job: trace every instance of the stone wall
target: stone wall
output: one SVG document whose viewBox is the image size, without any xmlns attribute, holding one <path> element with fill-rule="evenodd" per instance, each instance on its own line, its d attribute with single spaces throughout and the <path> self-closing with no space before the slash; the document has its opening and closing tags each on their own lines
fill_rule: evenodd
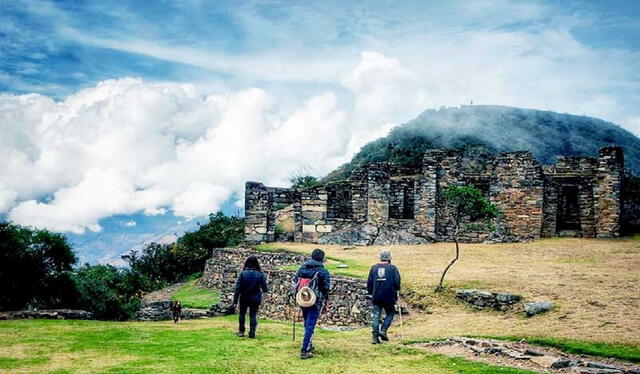
<svg viewBox="0 0 640 374">
<path fill-rule="evenodd" d="M 207 262 L 200 284 L 208 288 L 220 291 L 221 295 L 221 302 L 212 309 L 216 313 L 228 313 L 233 300 L 233 292 L 236 280 L 242 268 L 245 259 L 250 255 L 256 255 L 259 259 L 264 271 L 268 273 L 270 291 L 264 295 L 260 311 L 261 317 L 284 320 L 291 318 L 291 313 L 298 313 L 298 309 L 289 302 L 288 298 L 292 281 L 295 271 L 282 268 L 292 265 L 298 266 L 306 260 L 306 256 L 288 252 L 279 252 L 269 253 L 243 249 L 227 248 L 214 250 L 212 256 Z M 337 276 L 332 276 L 332 280 L 329 312 L 320 319 L 320 324 L 331 325 L 358 325 L 370 323 L 370 303 L 367 299 L 366 282 L 363 280 Z"/>
<path fill-rule="evenodd" d="M 631 192 L 626 192 L 622 150 L 617 147 L 605 147 L 600 150 L 598 158 L 558 156 L 556 164 L 542 167 L 530 152 L 510 152 L 492 156 L 478 151 L 427 150 L 420 165 L 398 165 L 382 162 L 355 167 L 349 179 L 301 190 L 273 189 L 254 182 L 247 183 L 246 200 L 247 224 L 245 231 L 246 240 L 249 244 L 279 240 L 319 243 L 334 243 L 341 238 L 351 238 L 350 242 L 376 242 L 376 231 L 385 231 L 390 242 L 397 240 L 415 243 L 422 240 L 437 241 L 450 241 L 453 228 L 452 215 L 442 196 L 442 191 L 450 185 L 474 185 L 500 209 L 496 232 L 467 232 L 461 240 L 472 241 L 530 240 L 541 237 L 562 236 L 589 237 L 618 237 L 622 231 L 634 225 L 623 226 L 622 220 L 638 221 L 640 216 L 640 198 Z M 273 228 L 283 204 L 296 219 L 295 231 L 286 235 L 274 235 Z"/>
<path fill-rule="evenodd" d="M 595 213 L 596 215 L 596 233 L 597 237 L 602 238 L 617 237 L 620 233 L 621 202 L 622 182 L 624 174 L 624 163 L 622 149 L 618 147 L 606 147 L 599 150 L 599 155 L 596 176 L 596 187 L 594 192 L 596 201 Z"/>
<path fill-rule="evenodd" d="M 542 168 L 530 152 L 512 152 L 500 154 L 496 160 L 492 176 L 490 190 L 491 201 L 496 204 L 501 213 L 504 226 L 511 234 L 523 239 L 532 239 L 539 238 L 541 234 L 543 211 L 543 179 Z"/>
</svg>

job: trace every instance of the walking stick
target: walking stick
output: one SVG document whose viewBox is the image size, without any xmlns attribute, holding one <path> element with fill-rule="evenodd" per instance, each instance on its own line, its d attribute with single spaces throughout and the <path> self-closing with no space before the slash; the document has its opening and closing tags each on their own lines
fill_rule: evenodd
<svg viewBox="0 0 640 374">
<path fill-rule="evenodd" d="M 294 312 L 292 312 L 293 320 L 292 327 L 293 325 L 292 332 L 292 341 L 295 342 L 295 337 L 296 331 L 295 327 L 296 317 L 296 313 Z"/>
<path fill-rule="evenodd" d="M 398 302 L 399 310 L 400 324 L 401 336 L 401 340 L 404 341 L 404 335 L 403 324 L 402 307 L 400 301 L 400 296 L 398 292 L 398 296 L 399 304 Z"/>
</svg>

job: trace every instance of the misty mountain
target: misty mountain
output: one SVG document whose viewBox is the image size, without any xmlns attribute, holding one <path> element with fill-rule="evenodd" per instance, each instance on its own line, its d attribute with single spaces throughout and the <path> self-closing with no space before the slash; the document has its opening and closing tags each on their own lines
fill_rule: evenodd
<svg viewBox="0 0 640 374">
<path fill-rule="evenodd" d="M 362 147 L 349 163 L 343 165 L 325 177 L 324 181 L 346 179 L 355 166 L 380 161 L 389 161 L 397 163 L 419 162 L 426 149 L 439 148 L 460 149 L 469 145 L 483 146 L 492 153 L 510 151 L 529 150 L 543 164 L 554 164 L 556 155 L 575 156 L 596 156 L 600 146 L 617 145 L 623 147 L 626 168 L 635 175 L 640 175 L 640 138 L 617 125 L 596 118 L 529 109 L 500 106 L 480 105 L 469 105 L 456 108 L 444 108 L 436 110 L 426 110 L 416 118 L 393 129 L 388 136 L 373 141 Z"/>
</svg>

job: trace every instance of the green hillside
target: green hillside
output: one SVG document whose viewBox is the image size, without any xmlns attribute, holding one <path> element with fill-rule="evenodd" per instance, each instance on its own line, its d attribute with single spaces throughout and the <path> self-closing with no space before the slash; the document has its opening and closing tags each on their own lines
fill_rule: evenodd
<svg viewBox="0 0 640 374">
<path fill-rule="evenodd" d="M 460 149 L 470 145 L 480 145 L 492 153 L 508 151 L 529 150 L 542 164 L 553 164 L 556 155 L 579 156 L 595 156 L 600 147 L 610 145 L 618 145 L 624 148 L 626 168 L 636 175 L 640 175 L 640 139 L 617 125 L 596 118 L 529 109 L 500 106 L 475 105 L 425 111 L 416 118 L 392 130 L 388 136 L 366 144 L 354 157 L 352 161 L 342 166 L 325 177 L 325 181 L 342 179 L 346 178 L 355 166 L 378 161 L 390 161 L 400 163 L 419 162 L 425 149 L 444 148 Z"/>
</svg>

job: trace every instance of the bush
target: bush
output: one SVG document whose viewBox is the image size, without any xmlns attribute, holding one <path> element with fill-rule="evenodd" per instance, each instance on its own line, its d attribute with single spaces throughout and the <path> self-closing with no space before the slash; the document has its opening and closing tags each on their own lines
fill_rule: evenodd
<svg viewBox="0 0 640 374">
<path fill-rule="evenodd" d="M 78 293 L 78 306 L 92 312 L 97 319 L 118 320 L 125 320 L 133 317 L 140 306 L 140 296 L 137 285 L 130 283 L 132 279 L 128 270 L 120 270 L 110 265 L 97 265 L 93 266 L 86 264 L 75 272 L 73 278 L 75 287 Z"/>
</svg>

